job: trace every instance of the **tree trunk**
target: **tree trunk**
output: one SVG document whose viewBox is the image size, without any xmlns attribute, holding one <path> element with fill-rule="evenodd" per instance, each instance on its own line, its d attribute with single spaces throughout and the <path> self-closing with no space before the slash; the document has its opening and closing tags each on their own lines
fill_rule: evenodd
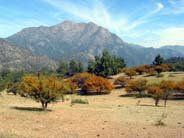
<svg viewBox="0 0 184 138">
<path fill-rule="evenodd" d="M 164 102 L 164 107 L 166 107 L 167 102 L 168 98 L 169 97 L 165 97 Z"/>
<path fill-rule="evenodd" d="M 164 107 L 166 107 L 167 101 L 169 97 L 169 92 L 167 92 L 164 98 Z"/>
<path fill-rule="evenodd" d="M 155 101 L 155 106 L 158 106 L 159 102 L 159 98 L 156 98 Z"/>
<path fill-rule="evenodd" d="M 48 109 L 47 108 L 47 104 L 49 103 L 41 101 L 43 111 L 44 110 Z"/>
<path fill-rule="evenodd" d="M 139 93 L 139 98 L 142 98 L 142 92 L 141 91 L 137 92 Z"/>
</svg>

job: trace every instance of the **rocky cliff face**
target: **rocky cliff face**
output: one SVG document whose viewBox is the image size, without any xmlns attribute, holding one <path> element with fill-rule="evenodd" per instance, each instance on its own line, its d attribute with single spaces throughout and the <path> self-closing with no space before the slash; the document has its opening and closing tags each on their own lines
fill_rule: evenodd
<svg viewBox="0 0 184 138">
<path fill-rule="evenodd" d="M 44 68 L 48 68 L 53 70 L 56 69 L 57 65 L 58 64 L 54 61 L 49 59 L 48 57 L 44 56 L 36 56 L 32 54 L 31 53 L 30 51 L 23 49 L 21 49 L 10 44 L 5 40 L 0 38 L 0 70 L 4 69 L 2 68 L 13 70 L 19 70 L 36 71 Z"/>
<path fill-rule="evenodd" d="M 125 60 L 129 66 L 133 66 L 143 64 L 152 63 L 155 56 L 159 53 L 163 55 L 166 58 L 173 56 L 184 56 L 184 52 L 178 52 L 177 50 L 171 49 L 165 48 L 167 49 L 161 48 L 163 49 L 146 48 L 136 45 L 127 43 L 122 40 L 116 35 L 110 32 L 106 29 L 95 24 L 91 22 L 89 23 L 76 23 L 68 21 L 63 22 L 63 23 L 48 27 L 44 26 L 38 27 L 34 27 L 26 28 L 19 32 L 7 38 L 7 41 L 19 47 L 28 49 L 29 50 L 36 54 L 46 55 L 51 58 L 59 60 L 64 59 L 69 60 L 73 58 L 77 59 L 85 63 L 90 59 L 93 59 L 95 55 L 100 55 L 105 47 L 113 54 L 121 56 L 125 58 Z"/>
</svg>

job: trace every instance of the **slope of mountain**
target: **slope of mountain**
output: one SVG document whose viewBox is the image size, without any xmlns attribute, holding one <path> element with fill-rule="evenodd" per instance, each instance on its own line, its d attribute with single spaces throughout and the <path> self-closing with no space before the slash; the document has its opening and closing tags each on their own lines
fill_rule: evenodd
<svg viewBox="0 0 184 138">
<path fill-rule="evenodd" d="M 91 22 L 89 23 L 76 23 L 68 21 L 49 27 L 43 26 L 26 28 L 19 32 L 7 38 L 7 41 L 17 46 L 28 49 L 34 53 L 37 54 L 47 55 L 48 57 L 59 60 L 61 59 L 65 59 L 69 60 L 73 58 L 77 59 L 85 63 L 90 59 L 93 59 L 95 55 L 101 54 L 104 48 L 108 48 L 111 53 L 117 55 L 124 57 L 127 65 L 132 66 L 143 64 L 152 63 L 155 56 L 159 53 L 167 58 L 174 56 L 184 56 L 184 52 L 178 51 L 174 49 L 164 48 L 157 49 L 151 48 L 145 48 L 141 46 L 136 45 L 127 43 L 122 40 L 116 35 L 110 32 L 106 29 L 95 24 Z"/>
<path fill-rule="evenodd" d="M 16 70 L 23 70 L 32 71 L 36 71 L 43 68 L 56 69 L 57 64 L 56 63 L 55 61 L 49 59 L 48 57 L 44 56 L 34 56 L 30 51 L 23 49 L 21 49 L 12 45 L 11 45 L 5 40 L 0 38 L 0 70 L 4 69 L 3 68 L 7 69 Z"/>
</svg>

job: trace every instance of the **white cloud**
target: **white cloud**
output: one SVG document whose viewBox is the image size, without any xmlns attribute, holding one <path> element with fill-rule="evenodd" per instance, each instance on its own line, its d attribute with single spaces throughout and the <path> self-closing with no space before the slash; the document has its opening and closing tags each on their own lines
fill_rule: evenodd
<svg viewBox="0 0 184 138">
<path fill-rule="evenodd" d="M 184 45 L 184 27 L 171 27 L 173 28 L 168 28 L 163 30 L 163 31 L 160 32 L 160 39 L 159 46 L 168 45 Z"/>
<path fill-rule="evenodd" d="M 56 7 L 60 10 L 70 14 L 75 17 L 79 18 L 85 21 L 91 21 L 96 23 L 101 26 L 105 27 L 116 33 L 120 31 L 123 26 L 127 23 L 127 21 L 126 17 L 121 16 L 120 18 L 116 19 L 110 14 L 105 6 L 102 2 L 94 0 L 92 5 L 90 6 L 92 7 L 86 7 L 85 5 L 72 3 L 68 1 L 50 0 L 44 0 L 47 2 L 52 5 Z"/>
<path fill-rule="evenodd" d="M 169 0 L 170 6 L 166 8 L 166 11 L 165 9 L 164 14 L 168 14 L 168 15 L 172 14 L 176 15 L 179 14 L 183 14 L 184 12 L 184 0 Z"/>
<path fill-rule="evenodd" d="M 161 3 L 157 3 L 157 7 L 154 11 L 153 13 L 156 13 L 160 11 L 164 8 L 164 5 Z"/>
<path fill-rule="evenodd" d="M 140 42 L 140 40 L 138 43 L 147 47 L 160 47 L 166 45 L 182 45 L 183 47 L 184 43 L 184 38 L 183 40 L 184 32 L 184 27 L 167 27 L 169 28 L 165 28 L 152 31 L 149 33 L 145 33 L 145 36 L 142 37 L 144 37 L 143 41 Z"/>
<path fill-rule="evenodd" d="M 46 2 L 57 8 L 62 12 L 64 11 L 65 12 L 73 16 L 81 19 L 84 21 L 90 21 L 94 22 L 99 25 L 109 29 L 111 32 L 115 33 L 120 36 L 122 36 L 123 33 L 128 33 L 126 32 L 134 30 L 138 27 L 152 20 L 151 17 L 158 13 L 159 12 L 164 8 L 164 5 L 161 3 L 156 3 L 156 7 L 151 10 L 138 19 L 131 21 L 133 20 L 130 21 L 129 17 L 128 17 L 124 15 L 112 15 L 102 1 L 98 0 L 93 0 L 91 5 L 86 6 L 85 3 L 79 3 L 81 4 L 75 3 L 73 3 L 69 1 L 53 0 L 43 0 Z M 135 32 L 132 36 L 133 37 L 135 36 Z M 136 37 L 138 35 L 137 33 Z"/>
</svg>

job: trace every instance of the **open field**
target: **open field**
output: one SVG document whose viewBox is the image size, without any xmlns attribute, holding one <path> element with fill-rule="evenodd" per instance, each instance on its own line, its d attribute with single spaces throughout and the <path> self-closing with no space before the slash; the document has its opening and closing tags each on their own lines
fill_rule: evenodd
<svg viewBox="0 0 184 138">
<path fill-rule="evenodd" d="M 52 110 L 46 112 L 40 111 L 40 103 L 17 96 L 4 94 L 3 92 L 0 98 L 0 138 L 92 138 L 96 137 L 107 138 L 155 138 L 184 138 L 184 100 L 176 101 L 174 100 L 168 101 L 168 107 L 162 107 L 163 103 L 161 100 L 160 107 L 154 107 L 154 101 L 150 98 L 137 99 L 132 97 L 121 97 L 125 93 L 124 89 L 114 89 L 110 95 L 90 96 L 72 96 L 75 98 L 88 99 L 89 104 L 74 104 L 72 107 L 70 103 L 71 95 L 65 97 L 66 101 L 49 105 L 48 108 Z M 163 120 L 166 126 L 155 126 L 156 121 L 160 118 L 163 113 L 167 114 L 167 118 Z M 167 72 L 164 78 L 179 79 L 184 78 L 184 74 L 174 74 L 175 77 L 169 77 Z M 152 77 L 147 77 L 152 81 L 157 81 Z M 136 105 L 139 99 L 141 102 L 139 106 Z M 137 76 L 136 78 L 141 76 Z"/>
</svg>

